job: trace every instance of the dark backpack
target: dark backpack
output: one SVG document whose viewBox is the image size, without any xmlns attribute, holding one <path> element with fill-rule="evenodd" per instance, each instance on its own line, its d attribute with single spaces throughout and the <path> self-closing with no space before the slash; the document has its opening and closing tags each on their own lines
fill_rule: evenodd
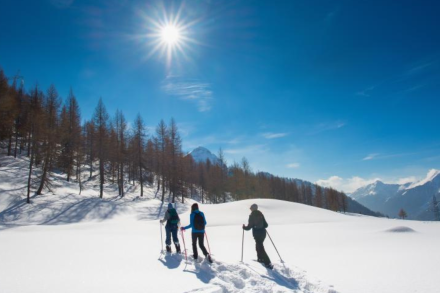
<svg viewBox="0 0 440 293">
<path fill-rule="evenodd" d="M 197 230 L 204 230 L 205 228 L 205 223 L 204 218 L 200 212 L 199 213 L 195 213 L 194 218 L 194 228 Z"/>
<path fill-rule="evenodd" d="M 258 230 L 261 229 L 267 228 L 264 217 L 262 213 L 258 211 L 255 211 L 253 216 L 254 218 L 254 224 L 253 228 Z"/>
<path fill-rule="evenodd" d="M 170 218 L 168 220 L 169 223 L 173 225 L 177 225 L 177 223 L 178 223 L 180 219 L 175 209 L 173 208 L 174 209 L 169 209 L 168 212 L 170 216 Z"/>
</svg>

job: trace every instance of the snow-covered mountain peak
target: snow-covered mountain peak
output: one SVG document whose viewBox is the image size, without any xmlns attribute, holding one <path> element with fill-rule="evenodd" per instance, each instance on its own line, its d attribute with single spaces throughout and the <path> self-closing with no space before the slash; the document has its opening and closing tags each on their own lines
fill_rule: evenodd
<svg viewBox="0 0 440 293">
<path fill-rule="evenodd" d="M 407 189 L 411 189 L 416 187 L 424 185 L 431 182 L 435 183 L 440 184 L 440 170 L 432 169 L 431 169 L 425 178 L 408 186 Z"/>
<path fill-rule="evenodd" d="M 190 154 L 196 162 L 200 163 L 201 162 L 206 162 L 206 160 L 208 160 L 213 164 L 220 164 L 220 161 L 217 156 L 212 153 L 207 148 L 200 146 L 191 151 Z"/>
</svg>

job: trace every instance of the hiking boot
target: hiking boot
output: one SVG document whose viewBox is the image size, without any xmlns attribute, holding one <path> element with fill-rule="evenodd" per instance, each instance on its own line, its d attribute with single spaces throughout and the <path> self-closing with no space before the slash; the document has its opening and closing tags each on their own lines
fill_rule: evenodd
<svg viewBox="0 0 440 293">
<path fill-rule="evenodd" d="M 171 247 L 170 245 L 166 245 L 166 250 L 169 254 L 170 253 L 172 252 Z"/>
<path fill-rule="evenodd" d="M 265 266 L 267 269 L 271 269 L 271 271 L 274 267 L 274 265 L 270 263 L 269 264 L 265 264 Z"/>
<path fill-rule="evenodd" d="M 176 252 L 180 254 L 181 253 L 181 249 L 179 244 L 175 244 Z"/>
<path fill-rule="evenodd" d="M 211 254 L 207 254 L 205 257 L 207 258 L 210 263 L 213 263 L 212 259 L 210 255 Z"/>
</svg>

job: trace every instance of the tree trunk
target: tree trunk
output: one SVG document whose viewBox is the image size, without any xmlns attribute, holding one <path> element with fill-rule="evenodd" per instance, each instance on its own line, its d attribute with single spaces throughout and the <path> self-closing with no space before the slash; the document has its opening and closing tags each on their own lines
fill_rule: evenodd
<svg viewBox="0 0 440 293">
<path fill-rule="evenodd" d="M 120 179 L 119 177 L 120 183 L 120 191 L 121 197 L 124 197 L 125 193 L 124 195 L 124 183 L 123 178 L 124 180 L 124 173 L 123 164 L 120 164 L 120 169 L 119 173 Z"/>
<path fill-rule="evenodd" d="M 81 171 L 81 163 L 79 159 L 77 161 L 77 179 L 79 183 L 79 195 L 81 195 L 82 189 Z"/>
<path fill-rule="evenodd" d="M 46 181 L 47 174 L 49 165 L 50 153 L 46 154 L 45 159 L 43 165 L 43 171 L 39 187 L 36 193 L 37 195 L 41 195 L 44 187 L 44 185 Z"/>
<path fill-rule="evenodd" d="M 31 152 L 31 136 L 30 132 L 29 132 L 27 140 L 28 145 L 27 146 L 27 157 L 29 157 Z"/>
<path fill-rule="evenodd" d="M 141 192 L 140 196 L 143 197 L 143 177 L 141 164 L 139 164 L 140 180 Z"/>
<path fill-rule="evenodd" d="M 30 192 L 31 182 L 32 168 L 34 156 L 34 155 L 33 151 L 31 154 L 29 168 L 28 180 L 27 189 L 27 203 L 30 203 Z"/>
<path fill-rule="evenodd" d="M 104 167 L 103 162 L 101 157 L 100 160 L 99 164 L 100 174 L 100 197 L 102 200 L 103 196 L 103 192 L 104 176 Z"/>
<path fill-rule="evenodd" d="M 164 176 L 162 176 L 162 197 L 161 201 L 164 202 L 165 191 L 165 187 Z"/>
<path fill-rule="evenodd" d="M 14 158 L 18 157 L 17 156 L 18 139 L 18 132 L 16 132 L 15 135 L 15 139 L 14 154 Z"/>
<path fill-rule="evenodd" d="M 6 155 L 11 156 L 12 142 L 12 132 L 9 136 L 8 147 L 8 154 Z"/>
</svg>

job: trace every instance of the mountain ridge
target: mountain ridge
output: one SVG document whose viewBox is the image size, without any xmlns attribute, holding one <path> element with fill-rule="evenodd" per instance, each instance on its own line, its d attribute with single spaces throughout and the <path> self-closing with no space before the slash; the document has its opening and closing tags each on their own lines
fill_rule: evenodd
<svg viewBox="0 0 440 293">
<path fill-rule="evenodd" d="M 431 202 L 433 196 L 439 197 L 440 191 L 440 170 L 430 169 L 425 178 L 416 182 L 401 184 L 394 184 L 384 183 L 379 180 L 365 186 L 359 188 L 354 192 L 350 194 L 350 197 L 356 200 L 368 208 L 385 214 L 392 217 L 397 217 L 400 209 L 403 208 L 407 213 L 409 219 L 426 220 L 431 220 L 431 216 L 429 212 Z"/>
</svg>

